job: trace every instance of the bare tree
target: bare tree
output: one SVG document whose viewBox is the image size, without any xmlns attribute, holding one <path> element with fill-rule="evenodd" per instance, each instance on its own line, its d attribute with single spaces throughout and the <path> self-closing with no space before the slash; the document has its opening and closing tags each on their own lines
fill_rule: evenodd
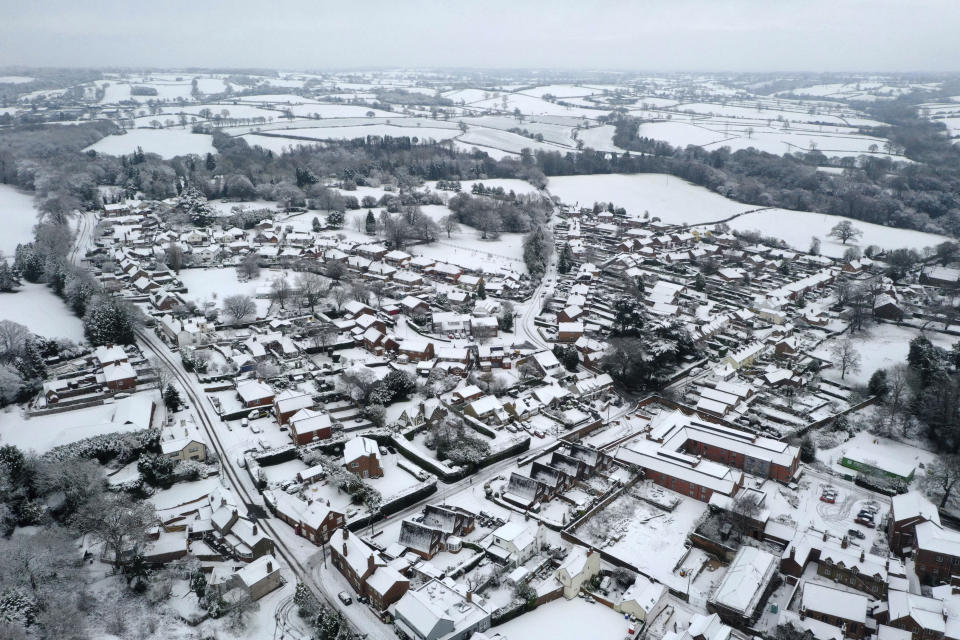
<svg viewBox="0 0 960 640">
<path fill-rule="evenodd" d="M 102 494 L 89 503 L 80 511 L 75 519 L 75 524 L 81 532 L 91 535 L 103 543 L 110 552 L 115 569 L 119 570 L 131 550 L 136 551 L 146 538 L 148 528 L 155 524 L 156 516 L 153 506 L 148 501 L 136 501 L 126 493 Z"/>
<path fill-rule="evenodd" d="M 285 277 L 281 276 L 273 281 L 271 285 L 271 296 L 272 300 L 278 303 L 281 309 L 285 309 L 285 303 L 290 299 L 292 292 L 289 282 Z"/>
<path fill-rule="evenodd" d="M 377 305 L 378 310 L 382 306 L 382 302 L 387 293 L 387 286 L 385 282 L 380 280 L 376 280 L 370 285 L 369 289 Z"/>
<path fill-rule="evenodd" d="M 337 307 L 338 311 L 342 310 L 342 305 L 346 302 L 348 295 L 346 287 L 342 286 L 335 286 L 331 288 L 331 296 Z"/>
<path fill-rule="evenodd" d="M 0 320 L 0 362 L 10 362 L 20 355 L 27 339 L 30 335 L 29 329 L 25 326 L 9 320 Z"/>
<path fill-rule="evenodd" d="M 238 272 L 247 280 L 258 277 L 260 273 L 259 259 L 256 253 L 250 253 L 241 260 L 237 268 Z"/>
<path fill-rule="evenodd" d="M 841 240 L 844 245 L 850 240 L 854 240 L 863 235 L 862 231 L 854 227 L 849 220 L 843 220 L 833 227 L 828 235 Z"/>
<path fill-rule="evenodd" d="M 172 269 L 175 273 L 179 273 L 184 264 L 184 254 L 182 249 L 178 243 L 171 241 L 167 247 L 165 253 L 166 263 L 168 267 Z"/>
<path fill-rule="evenodd" d="M 440 219 L 440 226 L 447 234 L 449 239 L 452 233 L 460 230 L 460 226 L 455 216 L 451 214 Z"/>
<path fill-rule="evenodd" d="M 158 358 L 150 358 L 150 370 L 157 380 L 159 389 L 166 389 L 167 385 L 173 380 L 173 374 L 169 367 L 162 361 Z"/>
<path fill-rule="evenodd" d="M 845 374 L 849 371 L 854 373 L 859 371 L 861 359 L 857 348 L 851 339 L 847 338 L 834 343 L 830 348 L 831 353 L 841 370 L 841 379 L 845 379 Z"/>
<path fill-rule="evenodd" d="M 315 273 L 306 272 L 299 275 L 296 280 L 296 285 L 304 304 L 309 307 L 312 314 L 315 310 L 316 304 L 323 298 L 325 290 L 325 284 L 323 278 Z"/>
<path fill-rule="evenodd" d="M 355 282 L 351 289 L 353 299 L 364 304 L 368 304 L 370 297 L 370 290 L 363 284 L 359 282 Z"/>
<path fill-rule="evenodd" d="M 925 484 L 932 493 L 940 498 L 939 508 L 944 508 L 960 482 L 960 455 L 954 454 L 940 455 L 937 460 L 928 465 L 926 472 Z"/>
<path fill-rule="evenodd" d="M 223 301 L 223 307 L 225 312 L 233 318 L 233 322 L 236 323 L 241 321 L 248 316 L 256 312 L 256 304 L 250 296 L 239 294 L 226 297 Z"/>
</svg>

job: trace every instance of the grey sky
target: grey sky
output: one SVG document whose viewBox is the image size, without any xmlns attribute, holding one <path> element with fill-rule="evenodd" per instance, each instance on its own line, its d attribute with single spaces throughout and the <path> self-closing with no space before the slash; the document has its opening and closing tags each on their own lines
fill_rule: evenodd
<svg viewBox="0 0 960 640">
<path fill-rule="evenodd" d="M 960 0 L 555 0 L 534 2 L 527 0 L 369 0 L 358 2 L 237 0 L 151 2 L 143 0 L 0 0 L 0 65 L 71 66 L 214 66 L 292 68 L 423 67 L 496 67 L 609 68 L 645 70 L 818 71 L 960 71 Z"/>
</svg>

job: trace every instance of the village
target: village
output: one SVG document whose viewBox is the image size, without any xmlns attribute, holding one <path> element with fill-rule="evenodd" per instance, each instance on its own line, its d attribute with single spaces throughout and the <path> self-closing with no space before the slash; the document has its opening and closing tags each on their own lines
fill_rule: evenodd
<svg viewBox="0 0 960 640">
<path fill-rule="evenodd" d="M 279 613 L 297 588 L 334 608 L 365 637 L 419 640 L 520 639 L 554 629 L 579 636 L 705 640 L 778 636 L 788 627 L 817 639 L 939 640 L 960 638 L 960 533 L 921 490 L 919 479 L 933 455 L 863 432 L 831 449 L 805 453 L 804 435 L 875 410 L 878 399 L 850 380 L 862 367 L 844 351 L 845 333 L 865 316 L 881 330 L 951 324 L 928 309 L 960 282 L 957 269 L 925 263 L 914 277 L 895 282 L 883 274 L 883 251 L 833 258 L 731 231 L 723 223 L 694 226 L 664 223 L 655 217 L 550 199 L 553 252 L 543 277 L 534 281 L 519 262 L 471 253 L 472 229 L 463 245 L 393 244 L 376 222 L 392 201 L 454 191 L 460 186 L 429 184 L 412 192 L 389 184 L 359 188 L 365 204 L 355 211 L 308 212 L 214 202 L 205 224 L 170 222 L 185 197 L 156 201 L 116 197 L 78 238 L 78 259 L 105 289 L 138 307 L 144 318 L 135 345 L 106 345 L 49 364 L 49 378 L 26 410 L 33 441 L 59 445 L 65 418 L 74 438 L 159 429 L 160 454 L 192 472 L 149 496 L 158 518 L 140 554 L 150 567 L 194 557 L 202 565 L 208 587 L 277 609 L 276 624 L 292 637 L 306 637 L 301 622 Z M 610 374 L 626 321 L 640 315 L 652 326 L 686 330 L 690 349 L 659 367 L 659 392 L 637 393 Z M 108 473 L 117 488 L 143 482 L 143 468 L 130 461 Z M 210 613 L 193 603 L 176 605 L 184 620 L 196 625 Z M 347 195 L 358 189 L 333 180 L 327 187 Z M 89 551 L 112 562 L 106 547 Z"/>
</svg>

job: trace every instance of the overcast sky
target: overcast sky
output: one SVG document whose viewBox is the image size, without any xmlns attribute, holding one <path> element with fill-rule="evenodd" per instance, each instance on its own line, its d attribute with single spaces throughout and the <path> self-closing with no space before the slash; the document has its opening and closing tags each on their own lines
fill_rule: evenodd
<svg viewBox="0 0 960 640">
<path fill-rule="evenodd" d="M 383 67 L 468 67 L 739 71 L 959 71 L 960 67 L 960 0 L 504 0 L 365 0 L 361 2 L 234 0 L 223 1 L 75 0 L 0 0 L 0 65 L 173 67 L 216 66 L 303 69 Z"/>
</svg>

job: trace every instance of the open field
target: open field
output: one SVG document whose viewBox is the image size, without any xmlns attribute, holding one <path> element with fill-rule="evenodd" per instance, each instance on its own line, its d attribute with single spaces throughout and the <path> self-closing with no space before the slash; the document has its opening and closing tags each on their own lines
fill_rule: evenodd
<svg viewBox="0 0 960 640">
<path fill-rule="evenodd" d="M 135 129 L 123 135 L 112 135 L 102 139 L 85 149 L 113 155 L 125 155 L 133 153 L 139 146 L 144 152 L 157 154 L 164 158 L 172 158 L 179 155 L 215 153 L 211 136 L 204 134 L 197 134 L 179 129 Z"/>
</svg>

